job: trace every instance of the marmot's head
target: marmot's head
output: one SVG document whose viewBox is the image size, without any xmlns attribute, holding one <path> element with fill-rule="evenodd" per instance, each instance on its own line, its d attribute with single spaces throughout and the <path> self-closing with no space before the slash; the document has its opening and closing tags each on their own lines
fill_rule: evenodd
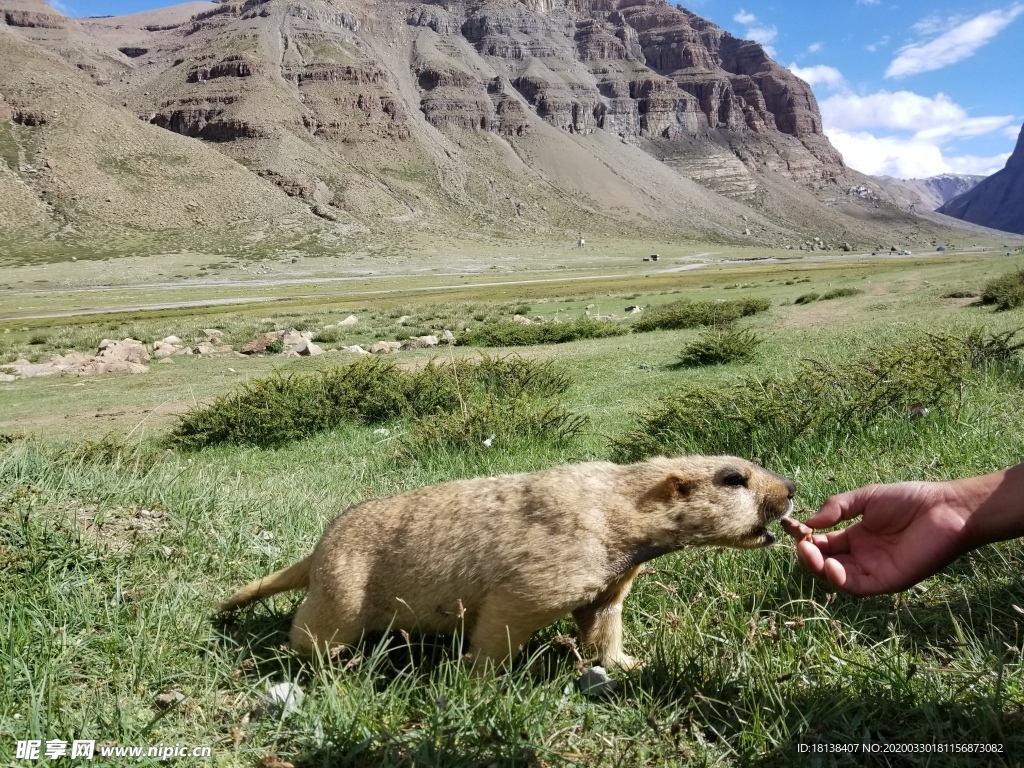
<svg viewBox="0 0 1024 768">
<path fill-rule="evenodd" d="M 776 539 L 767 526 L 792 512 L 795 487 L 792 481 L 744 459 L 727 456 L 713 457 L 692 456 L 654 459 L 649 464 L 658 478 L 643 495 L 639 506 L 644 512 L 654 515 L 656 538 L 670 549 L 699 545 L 711 545 L 752 548 L 771 545 Z"/>
</svg>

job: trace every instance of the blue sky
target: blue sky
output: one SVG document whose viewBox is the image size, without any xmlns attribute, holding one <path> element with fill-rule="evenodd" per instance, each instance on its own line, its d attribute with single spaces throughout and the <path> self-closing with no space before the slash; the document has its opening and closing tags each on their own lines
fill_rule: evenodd
<svg viewBox="0 0 1024 768">
<path fill-rule="evenodd" d="M 1024 118 L 1024 0 L 941 0 L 925 3 L 915 0 L 791 0 L 787 2 L 691 0 L 682 4 L 740 37 L 761 41 L 774 59 L 811 83 L 822 110 L 826 132 L 852 168 L 871 174 L 887 174 L 908 178 L 928 176 L 946 172 L 990 173 L 1002 167 L 1014 146 Z M 72 15 L 118 15 L 173 4 L 159 0 L 50 0 L 55 7 Z"/>
</svg>

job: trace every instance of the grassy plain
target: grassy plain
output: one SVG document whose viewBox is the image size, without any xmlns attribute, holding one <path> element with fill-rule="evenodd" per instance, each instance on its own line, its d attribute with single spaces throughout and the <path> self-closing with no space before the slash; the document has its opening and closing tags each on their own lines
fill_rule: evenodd
<svg viewBox="0 0 1024 768">
<path fill-rule="evenodd" d="M 987 280 L 1022 264 L 1023 259 L 959 254 L 906 259 L 837 258 L 713 263 L 690 271 L 637 274 L 636 264 L 582 264 L 579 281 L 566 281 L 539 265 L 510 266 L 514 278 L 553 281 L 498 285 L 483 277 L 381 277 L 383 294 L 355 293 L 362 285 L 300 287 L 277 303 L 74 315 L 74 302 L 116 310 L 145 304 L 164 289 L 132 289 L 101 301 L 65 292 L 6 300 L 0 306 L 0 362 L 90 346 L 105 336 L 154 339 L 216 326 L 236 345 L 277 324 L 323 333 L 351 312 L 361 325 L 332 335 L 327 347 L 430 330 L 431 323 L 459 331 L 519 312 L 568 319 L 685 299 L 764 298 L 773 309 L 739 323 L 765 339 L 749 363 L 681 369 L 675 361 L 700 330 L 660 331 L 515 350 L 524 357 L 556 360 L 576 381 L 564 402 L 591 419 L 584 434 L 568 445 L 515 444 L 472 453 L 441 451 L 413 460 L 395 449 L 410 424 L 349 425 L 274 449 L 222 446 L 191 452 L 168 449 L 165 440 L 177 413 L 230 391 L 251 376 L 316 370 L 345 361 L 339 353 L 308 359 L 179 358 L 139 376 L 32 380 L 0 384 L 0 433 L 25 436 L 0 447 L 0 764 L 14 763 L 14 740 L 94 738 L 103 743 L 211 745 L 218 765 L 254 765 L 272 755 L 297 765 L 412 766 L 937 765 L 1017 765 L 1024 756 L 1024 672 L 1021 668 L 1024 548 L 1014 542 L 974 552 L 934 579 L 902 595 L 858 601 L 830 591 L 796 566 L 789 543 L 759 552 L 693 550 L 655 560 L 626 603 L 627 649 L 648 663 L 640 673 L 617 675 L 618 691 L 592 700 L 575 691 L 575 660 L 561 638 L 576 630 L 566 621 L 537 635 L 512 673 L 472 681 L 459 661 L 458 638 L 385 637 L 326 667 L 306 664 L 281 648 L 298 595 L 282 596 L 223 622 L 211 606 L 241 584 L 304 556 L 330 519 L 357 500 L 444 480 L 609 457 L 612 440 L 636 425 L 639 412 L 686 381 L 722 383 L 753 374 L 787 376 L 807 358 L 836 362 L 869 354 L 872 347 L 937 333 L 962 334 L 979 325 L 1000 332 L 1024 325 L 1022 310 L 998 313 L 943 294 L 980 291 Z M 787 455 L 774 469 L 796 479 L 800 509 L 813 509 L 830 494 L 864 483 L 961 476 L 1016 463 L 1024 452 L 1024 369 L 1018 364 L 978 373 L 965 387 L 960 405 L 913 422 L 895 417 L 873 428 Z M 990 743 L 1001 753 L 814 753 L 824 745 Z M 262 690 L 283 680 L 299 683 L 307 694 L 300 711 L 283 721 L 257 711 Z M 434 356 L 476 356 L 476 348 L 401 353 L 401 361 L 421 365 Z M 168 288 L 175 301 L 224 297 L 194 284 Z M 795 305 L 799 295 L 858 288 L 859 295 Z M 156 697 L 173 691 L 185 698 L 164 708 Z M 231 296 L 258 296 L 249 284 Z"/>
</svg>

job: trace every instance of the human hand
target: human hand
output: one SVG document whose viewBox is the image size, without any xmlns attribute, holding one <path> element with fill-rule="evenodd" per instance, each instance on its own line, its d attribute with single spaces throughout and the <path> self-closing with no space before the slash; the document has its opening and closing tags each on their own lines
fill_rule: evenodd
<svg viewBox="0 0 1024 768">
<path fill-rule="evenodd" d="M 823 577 L 834 586 L 857 597 L 901 591 L 934 574 L 970 549 L 966 528 L 969 511 L 949 483 L 908 482 L 895 484 L 868 486 L 831 497 L 805 524 L 815 529 L 829 528 L 841 521 L 862 517 L 859 521 L 843 529 L 798 542 L 797 551 L 800 562 L 809 572 Z"/>
</svg>

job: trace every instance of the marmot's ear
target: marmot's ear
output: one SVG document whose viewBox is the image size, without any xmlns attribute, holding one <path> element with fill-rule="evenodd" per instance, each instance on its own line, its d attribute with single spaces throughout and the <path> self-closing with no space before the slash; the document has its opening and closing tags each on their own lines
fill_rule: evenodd
<svg viewBox="0 0 1024 768">
<path fill-rule="evenodd" d="M 674 472 L 667 475 L 650 489 L 644 496 L 644 501 L 666 503 L 686 498 L 692 493 L 696 486 L 696 482 L 680 473 Z"/>
</svg>

